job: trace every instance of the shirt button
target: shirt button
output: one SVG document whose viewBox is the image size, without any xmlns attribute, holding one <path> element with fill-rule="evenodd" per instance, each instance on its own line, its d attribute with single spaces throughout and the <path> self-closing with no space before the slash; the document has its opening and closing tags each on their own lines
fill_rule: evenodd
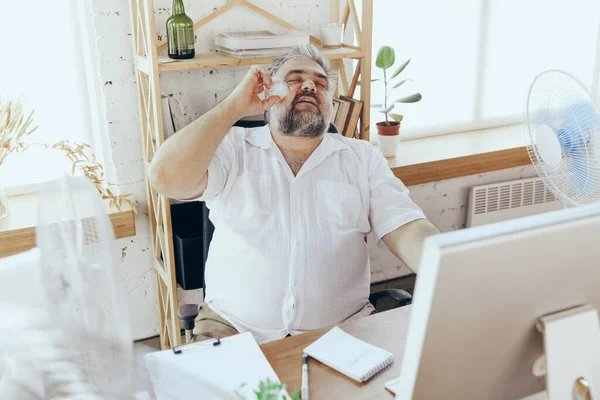
<svg viewBox="0 0 600 400">
<path fill-rule="evenodd" d="M 300 242 L 298 241 L 297 242 L 296 240 L 295 245 L 297 248 L 300 244 Z"/>
<path fill-rule="evenodd" d="M 296 216 L 300 215 L 299 214 L 299 212 L 297 211 L 293 211 L 293 215 Z"/>
</svg>

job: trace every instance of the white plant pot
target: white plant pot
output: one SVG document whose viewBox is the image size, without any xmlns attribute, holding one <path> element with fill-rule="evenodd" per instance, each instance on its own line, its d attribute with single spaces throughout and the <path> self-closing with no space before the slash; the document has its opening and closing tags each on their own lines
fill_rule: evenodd
<svg viewBox="0 0 600 400">
<path fill-rule="evenodd" d="M 379 148 L 383 154 L 384 157 L 395 157 L 399 140 L 399 135 L 390 136 L 378 135 L 377 136 Z"/>
</svg>

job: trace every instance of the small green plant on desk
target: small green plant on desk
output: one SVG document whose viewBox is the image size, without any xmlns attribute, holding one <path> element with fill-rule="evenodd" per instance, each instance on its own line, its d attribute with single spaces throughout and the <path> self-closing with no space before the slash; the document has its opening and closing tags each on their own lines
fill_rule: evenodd
<svg viewBox="0 0 600 400">
<path fill-rule="evenodd" d="M 295 391 L 291 393 L 289 398 L 285 395 L 281 395 L 281 392 L 286 389 L 287 385 L 286 384 L 272 381 L 268 378 L 266 380 L 260 381 L 259 386 L 257 391 L 254 391 L 257 400 L 301 400 L 301 396 L 300 391 Z M 244 387 L 246 385 L 242 385 L 240 389 Z"/>
<path fill-rule="evenodd" d="M 382 46 L 378 52 L 375 65 L 383 71 L 383 79 L 372 79 L 372 82 L 383 81 L 384 85 L 384 104 L 372 104 L 371 107 L 379 108 L 379 112 L 385 114 L 385 120 L 379 123 L 383 125 L 388 126 L 395 124 L 389 120 L 392 119 L 398 124 L 403 120 L 403 115 L 391 113 L 396 103 L 414 103 L 419 102 L 422 98 L 421 93 L 414 93 L 408 96 L 396 99 L 392 102 L 389 101 L 389 97 L 392 91 L 400 87 L 408 81 L 413 81 L 410 78 L 399 81 L 393 87 L 389 88 L 393 79 L 400 75 L 409 64 L 411 59 L 405 60 L 388 78 L 388 69 L 392 67 L 396 61 L 395 56 L 395 52 L 393 48 L 389 46 Z"/>
<path fill-rule="evenodd" d="M 391 113 L 397 103 L 414 103 L 419 102 L 422 98 L 421 93 L 416 93 L 391 101 L 390 96 L 393 91 L 399 88 L 412 79 L 409 78 L 403 79 L 396 83 L 392 81 L 400 75 L 409 64 L 411 59 L 406 60 L 392 72 L 392 68 L 396 61 L 395 52 L 393 48 L 389 46 L 382 46 L 379 50 L 377 55 L 375 65 L 383 71 L 383 79 L 379 78 L 372 79 L 371 82 L 383 82 L 384 86 L 383 99 L 383 103 L 372 104 L 371 107 L 378 108 L 380 113 L 384 114 L 385 120 L 376 123 L 377 135 L 377 139 L 379 147 L 385 157 L 392 157 L 396 156 L 397 149 L 400 131 L 400 126 L 404 116 L 400 114 Z"/>
</svg>

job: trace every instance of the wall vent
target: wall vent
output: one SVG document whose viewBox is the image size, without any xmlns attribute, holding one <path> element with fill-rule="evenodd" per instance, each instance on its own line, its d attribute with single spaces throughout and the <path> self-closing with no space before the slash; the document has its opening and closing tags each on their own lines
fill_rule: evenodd
<svg viewBox="0 0 600 400">
<path fill-rule="evenodd" d="M 564 208 L 564 204 L 545 186 L 541 178 L 531 178 L 472 187 L 470 192 L 467 222 L 467 227 L 476 226 L 557 210 Z"/>
</svg>

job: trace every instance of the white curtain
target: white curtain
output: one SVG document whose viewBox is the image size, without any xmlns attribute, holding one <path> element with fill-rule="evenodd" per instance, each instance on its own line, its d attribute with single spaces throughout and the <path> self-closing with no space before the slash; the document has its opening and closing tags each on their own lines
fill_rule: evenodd
<svg viewBox="0 0 600 400">
<path fill-rule="evenodd" d="M 92 139 L 90 124 L 90 111 L 84 66 L 84 53 L 81 43 L 85 40 L 80 28 L 80 14 L 73 0 L 48 1 L 44 0 L 10 1 L 3 0 L 0 12 L 0 35 L 3 39 L 0 67 L 0 94 L 2 98 L 23 101 L 26 110 L 35 109 L 35 125 L 39 126 L 38 130 L 28 137 L 28 142 L 54 143 L 60 140 L 89 143 Z M 58 152 L 36 148 L 31 148 L 20 154 L 11 154 L 4 165 L 0 166 L 0 186 L 5 187 L 19 186 L 51 179 L 64 172 L 70 173 L 72 164 Z"/>
</svg>

